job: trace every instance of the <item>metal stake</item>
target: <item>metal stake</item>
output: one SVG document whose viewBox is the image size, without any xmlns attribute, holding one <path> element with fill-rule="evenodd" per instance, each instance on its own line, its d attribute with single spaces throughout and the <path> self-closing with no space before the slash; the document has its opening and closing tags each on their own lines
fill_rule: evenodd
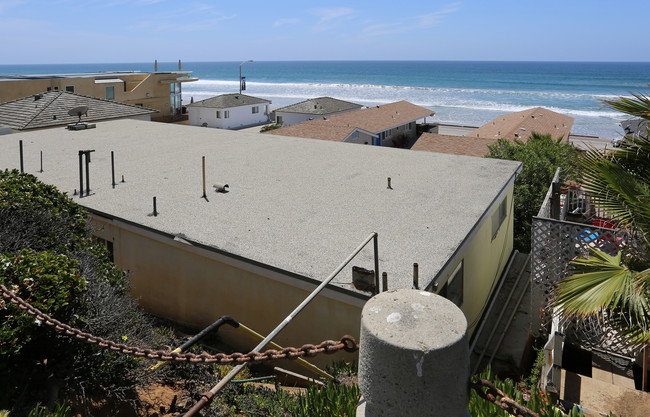
<svg viewBox="0 0 650 417">
<path fill-rule="evenodd" d="M 154 195 L 153 200 L 153 215 L 156 216 L 158 215 L 157 209 L 156 198 Z"/>
<path fill-rule="evenodd" d="M 202 159 L 202 165 L 203 183 L 203 193 L 202 197 L 205 198 L 207 198 L 206 194 L 206 190 L 205 171 L 205 156 L 203 156 Z"/>
<path fill-rule="evenodd" d="M 377 241 L 378 236 L 376 232 L 374 234 L 374 258 L 375 280 L 375 289 L 374 293 L 377 294 L 379 293 L 379 283 L 380 285 L 379 278 L 379 266 L 378 245 L 378 239 Z"/>
<path fill-rule="evenodd" d="M 19 147 L 20 165 L 20 172 L 23 173 L 24 173 L 23 153 L 23 141 L 21 140 L 19 140 Z"/>
<path fill-rule="evenodd" d="M 82 159 L 83 155 L 83 151 L 80 150 L 78 153 L 79 161 L 79 175 L 80 183 L 79 196 L 83 198 L 83 164 Z"/>
<path fill-rule="evenodd" d="M 43 153 L 44 152 L 40 151 L 40 170 L 39 172 L 43 173 Z"/>
<path fill-rule="evenodd" d="M 114 159 L 114 151 L 111 151 L 111 162 L 112 180 L 112 188 L 115 188 L 116 183 L 115 182 L 115 178 Z"/>
<path fill-rule="evenodd" d="M 388 285 L 387 272 L 383 272 L 382 274 L 383 288 L 383 292 L 387 291 L 388 289 Z"/>
<path fill-rule="evenodd" d="M 418 272 L 419 268 L 418 263 L 414 263 L 413 266 L 413 288 L 415 289 L 419 289 L 419 275 L 418 277 L 419 270 Z"/>
</svg>

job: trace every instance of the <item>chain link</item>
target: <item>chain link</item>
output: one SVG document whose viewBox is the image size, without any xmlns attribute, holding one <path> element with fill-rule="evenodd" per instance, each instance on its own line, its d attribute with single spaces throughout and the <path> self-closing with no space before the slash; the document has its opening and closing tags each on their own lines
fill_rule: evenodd
<svg viewBox="0 0 650 417">
<path fill-rule="evenodd" d="M 478 396 L 490 402 L 515 417 L 539 417 L 539 415 L 531 410 L 519 404 L 509 397 L 495 386 L 492 382 L 482 379 L 475 382 L 470 382 L 470 387 L 475 390 Z"/>
<path fill-rule="evenodd" d="M 116 343 L 84 332 L 59 321 L 45 314 L 19 297 L 1 284 L 2 297 L 13 303 L 20 309 L 24 311 L 63 334 L 77 338 L 90 344 L 95 344 L 102 348 L 137 357 L 142 357 L 159 361 L 169 361 L 197 363 L 235 364 L 252 363 L 280 359 L 295 359 L 301 357 L 312 357 L 322 353 L 331 354 L 343 350 L 347 352 L 356 352 L 359 346 L 355 339 L 347 334 L 338 341 L 326 340 L 317 345 L 311 344 L 306 344 L 299 348 L 291 347 L 286 347 L 281 350 L 270 349 L 263 352 L 233 353 L 229 355 L 220 353 L 214 355 L 206 353 L 197 354 L 191 353 L 182 353 L 134 347 Z"/>
</svg>

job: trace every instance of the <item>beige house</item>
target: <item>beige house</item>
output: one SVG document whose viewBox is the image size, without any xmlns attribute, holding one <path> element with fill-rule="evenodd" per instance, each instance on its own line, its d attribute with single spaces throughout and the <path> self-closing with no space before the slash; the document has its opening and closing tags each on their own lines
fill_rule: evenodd
<svg viewBox="0 0 650 417">
<path fill-rule="evenodd" d="M 419 263 L 419 289 L 444 294 L 460 306 L 473 333 L 512 251 L 512 220 L 513 182 L 522 165 L 517 162 L 375 147 L 350 146 L 344 143 L 127 120 L 99 122 L 96 129 L 79 131 L 60 129 L 22 133 L 25 170 L 65 192 L 91 212 L 96 235 L 109 246 L 119 267 L 130 272 L 134 294 L 146 310 L 180 323 L 202 327 L 227 314 L 263 334 L 269 333 L 372 232 L 378 233 L 379 273 L 387 272 L 389 289 L 413 287 L 413 263 Z M 375 270 L 373 245 L 362 250 L 334 280 L 275 340 L 283 346 L 299 346 L 349 334 L 358 337 L 361 309 L 372 294 L 353 285 L 353 267 Z M 95 149 L 89 168 L 91 188 L 89 196 L 79 197 L 80 178 L 76 168 L 77 154 L 80 149 Z M 15 135 L 0 136 L 0 168 L 18 168 L 19 143 Z M 224 326 L 218 334 L 241 350 L 250 349 L 257 343 Z M 116 177 L 126 181 L 111 187 L 110 151 L 115 151 Z M 205 157 L 207 192 L 203 199 L 202 157 Z M 228 192 L 220 193 L 211 188 L 214 183 L 229 184 Z M 48 168 L 38 173 L 40 150 Z M 334 358 L 318 357 L 315 362 L 322 364 Z"/>
<path fill-rule="evenodd" d="M 436 114 L 432 110 L 404 101 L 400 101 L 379 106 L 370 107 L 359 110 L 346 112 L 329 117 L 324 117 L 295 124 L 266 132 L 268 134 L 363 144 L 377 146 L 400 147 L 409 147 L 411 142 L 417 138 L 416 121 Z"/>
<path fill-rule="evenodd" d="M 190 71 L 174 71 L 146 73 L 137 71 L 121 72 L 110 72 L 67 74 L 29 75 L 0 75 L 0 104 L 40 93 L 65 91 L 112 101 L 120 102 L 160 111 L 154 120 L 173 120 L 182 114 L 181 93 L 181 84 L 199 80 L 190 76 Z"/>
</svg>

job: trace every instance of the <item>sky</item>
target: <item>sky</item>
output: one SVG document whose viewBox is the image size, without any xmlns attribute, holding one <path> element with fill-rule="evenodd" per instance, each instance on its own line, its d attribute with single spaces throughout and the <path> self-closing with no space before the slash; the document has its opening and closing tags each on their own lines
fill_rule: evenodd
<svg viewBox="0 0 650 417">
<path fill-rule="evenodd" d="M 476 60 L 499 61 L 650 61 L 650 48 L 647 35 L 647 18 L 650 14 L 650 1 L 552 0 L 488 0 L 440 1 L 434 0 L 329 2 L 249 0 L 245 1 L 145 0 L 0 0 L 0 64 L 52 64 L 77 63 L 159 62 L 236 61 L 251 59 L 258 61 L 306 60 Z"/>
</svg>

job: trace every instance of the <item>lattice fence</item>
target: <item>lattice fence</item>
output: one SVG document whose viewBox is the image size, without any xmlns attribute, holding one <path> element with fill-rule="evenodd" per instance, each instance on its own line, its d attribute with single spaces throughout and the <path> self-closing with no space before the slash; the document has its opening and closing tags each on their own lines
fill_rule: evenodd
<svg viewBox="0 0 650 417">
<path fill-rule="evenodd" d="M 532 332 L 536 336 L 547 329 L 552 318 L 552 313 L 549 306 L 557 282 L 570 274 L 569 263 L 575 257 L 588 254 L 591 248 L 596 248 L 614 256 L 623 247 L 636 248 L 635 241 L 627 231 L 615 230 L 577 223 L 534 217 L 532 224 L 532 252 L 531 266 L 532 294 L 531 300 Z M 606 324 L 605 317 L 577 323 L 562 323 L 568 340 L 586 347 L 596 347 L 626 356 L 633 356 L 635 350 L 627 346 L 619 335 Z"/>
</svg>

